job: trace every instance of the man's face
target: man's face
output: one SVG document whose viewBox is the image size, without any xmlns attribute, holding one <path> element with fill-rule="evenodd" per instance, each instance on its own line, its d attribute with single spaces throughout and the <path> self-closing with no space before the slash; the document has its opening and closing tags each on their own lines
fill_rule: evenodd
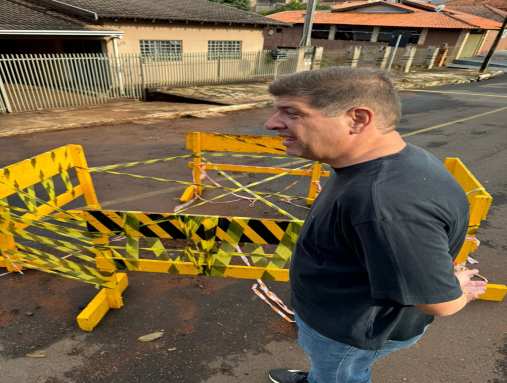
<svg viewBox="0 0 507 383">
<path fill-rule="evenodd" d="M 287 154 L 319 161 L 324 162 L 329 162 L 338 157 L 347 147 L 349 135 L 348 130 L 348 120 L 345 112 L 334 117 L 329 117 L 325 115 L 319 110 L 314 108 L 308 104 L 306 98 L 300 97 L 280 97 L 275 99 L 275 112 L 268 120 L 265 124 L 266 129 L 277 131 L 279 136 L 283 137 L 283 143 L 286 147 Z"/>
</svg>

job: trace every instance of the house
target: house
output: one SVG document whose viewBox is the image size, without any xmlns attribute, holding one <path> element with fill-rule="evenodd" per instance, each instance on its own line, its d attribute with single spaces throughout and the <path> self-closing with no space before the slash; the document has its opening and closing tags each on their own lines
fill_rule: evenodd
<svg viewBox="0 0 507 383">
<path fill-rule="evenodd" d="M 459 11 L 494 20 L 500 23 L 502 23 L 505 17 L 507 17 L 507 0 L 490 0 L 486 2 L 474 0 L 451 0 L 446 2 L 446 6 L 450 9 Z M 488 31 L 485 41 L 479 51 L 480 54 L 484 54 L 488 52 L 496 37 L 497 32 L 493 31 Z M 507 50 L 507 33 L 504 34 L 497 47 L 497 50 Z"/>
<path fill-rule="evenodd" d="M 3 53 L 41 53 L 106 52 L 110 54 L 141 54 L 145 56 L 165 54 L 179 57 L 182 53 L 207 52 L 211 55 L 222 54 L 237 55 L 242 52 L 259 51 L 263 49 L 263 29 L 269 26 L 279 26 L 284 24 L 273 19 L 266 18 L 256 13 L 243 11 L 229 6 L 204 0 L 4 0 L 0 0 L 0 37 L 2 41 L 1 47 Z"/>
<path fill-rule="evenodd" d="M 18 0 L 0 0 L 0 54 L 16 54 L 23 53 L 40 54 L 69 53 L 94 53 L 103 51 L 103 42 L 115 38 L 119 38 L 123 35 L 121 31 L 105 28 L 99 25 L 90 25 L 86 21 L 61 13 L 54 12 L 30 2 Z"/>
<path fill-rule="evenodd" d="M 312 44 L 322 46 L 329 50 L 342 49 L 352 44 L 371 45 L 394 45 L 400 37 L 399 46 L 411 44 L 423 47 L 448 45 L 451 58 L 466 57 L 472 56 L 481 50 L 490 31 L 497 32 L 502 25 L 497 21 L 417 0 L 380 1 L 354 1 L 337 4 L 328 12 L 319 11 L 315 13 L 312 36 Z M 293 24 L 293 28 L 269 28 L 265 33 L 265 44 L 266 48 L 297 46 L 301 39 L 304 22 L 305 11 L 286 11 L 267 16 L 277 21 Z"/>
</svg>

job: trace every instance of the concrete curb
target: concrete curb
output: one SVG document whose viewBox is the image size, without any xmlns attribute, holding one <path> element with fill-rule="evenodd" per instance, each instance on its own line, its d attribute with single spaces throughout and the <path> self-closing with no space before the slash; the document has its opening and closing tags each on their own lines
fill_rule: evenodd
<svg viewBox="0 0 507 383">
<path fill-rule="evenodd" d="M 490 79 L 496 77 L 505 73 L 505 71 L 501 70 L 497 70 L 497 71 L 489 73 L 479 74 L 476 81 L 480 81 Z"/>
<path fill-rule="evenodd" d="M 0 137 L 6 137 L 52 131 L 58 131 L 70 129 L 85 128 L 96 127 L 106 125 L 112 126 L 122 124 L 131 123 L 136 121 L 154 119 L 162 119 L 169 120 L 187 117 L 204 118 L 218 115 L 222 113 L 259 108 L 271 105 L 272 101 L 264 101 L 260 102 L 232 105 L 212 107 L 200 110 L 173 112 L 154 113 L 137 117 L 131 117 L 123 119 L 104 119 L 87 123 L 76 123 L 51 126 L 51 128 L 43 127 L 27 128 L 22 131 L 10 132 L 0 132 Z"/>
</svg>

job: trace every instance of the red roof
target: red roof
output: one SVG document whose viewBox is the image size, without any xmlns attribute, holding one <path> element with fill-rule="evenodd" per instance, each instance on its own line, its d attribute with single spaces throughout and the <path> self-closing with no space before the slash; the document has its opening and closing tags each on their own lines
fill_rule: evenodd
<svg viewBox="0 0 507 383">
<path fill-rule="evenodd" d="M 388 3 L 381 0 L 376 1 L 349 1 L 332 6 L 332 12 L 338 12 L 360 8 L 362 8 L 374 5 L 378 5 L 380 4 L 409 11 L 414 12 L 419 12 L 422 10 L 415 8 L 399 3 Z"/>
<path fill-rule="evenodd" d="M 501 16 L 506 17 L 507 17 L 507 7 L 503 9 L 498 8 L 493 6 L 489 4 L 484 4 L 485 8 L 486 7 L 493 12 Z"/>
<path fill-rule="evenodd" d="M 381 14 L 342 12 L 315 12 L 314 24 L 364 25 L 371 26 L 399 27 L 420 28 L 453 29 L 475 29 L 471 25 L 449 17 L 439 13 L 422 12 L 391 14 Z M 286 11 L 267 16 L 275 20 L 295 24 L 304 24 L 304 11 Z"/>
<path fill-rule="evenodd" d="M 502 24 L 494 20 L 482 17 L 452 9 L 448 9 L 444 12 L 451 17 L 455 18 L 478 28 L 485 29 L 500 29 L 501 25 Z"/>
<path fill-rule="evenodd" d="M 405 4 L 395 4 L 378 1 L 371 2 L 363 1 L 356 1 L 344 3 L 334 7 L 333 12 L 315 12 L 314 24 L 325 24 L 375 26 L 411 28 L 450 29 L 499 29 L 502 25 L 496 21 L 454 10 L 448 9 L 437 13 L 434 5 L 419 0 L 404 0 Z M 284 11 L 267 16 L 275 20 L 293 24 L 303 24 L 305 11 Z M 411 11 L 411 13 L 374 13 L 354 12 L 354 9 L 380 5 L 379 4 L 401 8 Z"/>
</svg>

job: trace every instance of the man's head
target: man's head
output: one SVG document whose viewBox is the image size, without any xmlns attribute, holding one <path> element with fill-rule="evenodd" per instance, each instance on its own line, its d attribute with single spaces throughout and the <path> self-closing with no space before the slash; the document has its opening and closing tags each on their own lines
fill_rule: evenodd
<svg viewBox="0 0 507 383">
<path fill-rule="evenodd" d="M 395 130 L 401 114 L 401 110 L 399 97 L 390 79 L 384 72 L 376 70 L 334 67 L 321 70 L 302 72 L 282 77 L 271 84 L 269 91 L 275 98 L 276 113 L 266 123 L 266 129 L 277 130 L 283 138 L 289 154 L 330 163 L 337 159 L 362 149 L 366 150 L 376 142 L 385 140 L 391 136 L 399 137 Z"/>
</svg>

